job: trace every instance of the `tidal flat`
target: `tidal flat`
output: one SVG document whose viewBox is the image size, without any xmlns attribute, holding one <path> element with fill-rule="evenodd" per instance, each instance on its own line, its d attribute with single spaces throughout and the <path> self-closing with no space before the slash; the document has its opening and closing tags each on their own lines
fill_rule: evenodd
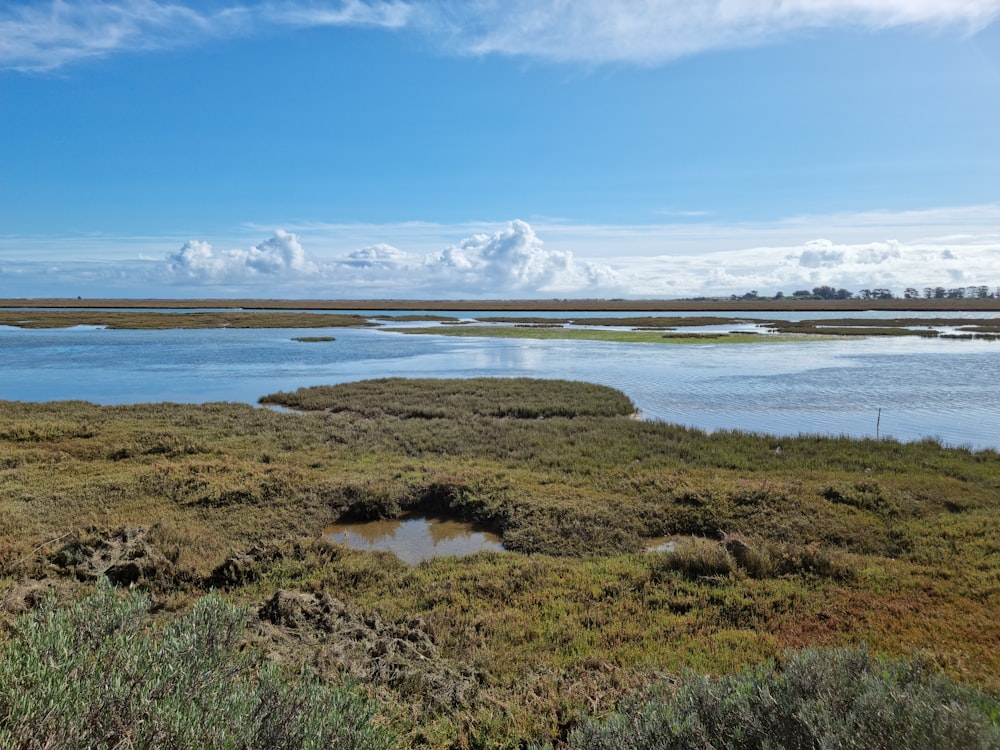
<svg viewBox="0 0 1000 750">
<path fill-rule="evenodd" d="M 286 301 L 281 309 L 276 301 L 171 301 L 170 306 L 156 301 L 99 301 L 45 300 L 29 307 L 24 301 L 0 300 L 0 326 L 32 329 L 86 326 L 136 330 L 255 328 L 318 329 L 376 327 L 387 332 L 470 338 L 492 338 L 676 344 L 744 344 L 760 342 L 796 341 L 805 338 L 903 336 L 993 341 L 1000 339 L 1000 317 L 989 317 L 991 299 L 944 305 L 937 300 L 910 301 L 906 308 L 887 304 L 891 299 L 873 307 L 885 311 L 887 316 L 785 320 L 752 316 L 775 311 L 864 311 L 870 314 L 872 309 L 857 306 L 855 299 L 829 304 L 808 301 L 775 306 L 744 302 L 739 317 L 719 314 L 734 308 L 731 302 L 711 301 L 697 305 L 614 300 L 604 308 L 591 301 L 514 303 L 495 300 L 487 303 L 493 312 L 477 311 L 470 303 L 428 302 L 407 309 L 390 300 L 374 308 L 374 302 L 340 307 L 335 303 Z M 940 315 L 888 317 L 893 310 L 922 311 Z M 533 317 L 529 312 L 578 312 L 564 317 Z M 941 317 L 943 311 L 977 313 L 980 317 Z M 470 317 L 445 316 L 438 312 L 468 310 Z M 416 310 L 408 314 L 385 315 L 385 310 Z M 333 337 L 309 336 L 296 340 L 325 341 Z M 630 316 L 620 313 L 645 311 L 662 313 Z M 521 311 L 520 316 L 496 315 L 499 311 Z M 619 312 L 618 316 L 600 317 L 599 312 Z"/>
<path fill-rule="evenodd" d="M 611 388 L 566 381 L 482 378 L 469 380 L 377 380 L 272 394 L 261 399 L 294 412 L 231 403 L 100 406 L 84 402 L 0 403 L 0 597 L 7 622 L 51 596 L 66 605 L 88 595 L 102 576 L 121 587 L 148 591 L 153 619 L 161 623 L 184 617 L 213 590 L 248 608 L 246 646 L 296 674 L 307 671 L 326 684 L 356 683 L 376 702 L 379 726 L 391 727 L 401 747 L 515 747 L 564 740 L 664 682 L 686 674 L 730 675 L 808 647 L 864 647 L 874 654 L 906 658 L 918 653 L 927 669 L 974 691 L 995 736 L 1000 677 L 1000 454 L 945 446 L 932 439 L 908 443 L 813 436 L 787 437 L 695 429 L 630 419 L 635 406 Z M 505 550 L 405 564 L 390 553 L 354 550 L 322 539 L 323 529 L 337 520 L 396 519 L 416 513 L 469 521 L 497 535 Z M 647 553 L 648 539 L 673 539 L 673 547 Z"/>
</svg>

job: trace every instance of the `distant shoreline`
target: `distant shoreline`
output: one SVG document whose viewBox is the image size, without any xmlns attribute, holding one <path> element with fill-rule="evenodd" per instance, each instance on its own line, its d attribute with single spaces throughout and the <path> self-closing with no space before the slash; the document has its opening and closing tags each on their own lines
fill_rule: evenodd
<svg viewBox="0 0 1000 750">
<path fill-rule="evenodd" d="M 0 298 L 0 309 L 39 308 L 70 309 L 188 309 L 337 311 L 348 310 L 494 311 L 683 312 L 782 312 L 877 311 L 1000 312 L 1000 299 L 892 299 L 888 300 L 718 299 L 678 300 L 626 299 L 456 300 L 371 299 L 360 300 L 276 299 L 134 299 L 112 298 L 91 299 L 63 298 Z"/>
</svg>

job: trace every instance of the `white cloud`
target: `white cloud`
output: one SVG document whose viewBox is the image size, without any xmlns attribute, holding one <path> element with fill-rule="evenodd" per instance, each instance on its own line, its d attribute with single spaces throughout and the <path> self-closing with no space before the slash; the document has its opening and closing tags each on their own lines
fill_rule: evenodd
<svg viewBox="0 0 1000 750">
<path fill-rule="evenodd" d="M 384 242 L 368 246 L 338 257 L 319 258 L 307 256 L 296 234 L 278 230 L 271 238 L 250 249 L 215 250 L 207 241 L 187 241 L 180 249 L 167 255 L 164 280 L 171 285 L 246 288 L 265 283 L 268 289 L 294 288 L 297 293 L 352 295 L 355 289 L 378 290 L 384 295 L 407 294 L 489 296 L 525 295 L 530 297 L 557 291 L 569 293 L 598 293 L 624 289 L 623 277 L 605 264 L 576 260 L 571 252 L 545 249 L 532 228 L 524 221 L 513 221 L 504 229 L 488 234 L 477 234 L 439 252 L 423 255 L 408 253 Z"/>
<path fill-rule="evenodd" d="M 863 288 L 890 288 L 900 295 L 906 287 L 1000 286 L 1000 204 L 900 212 L 875 212 L 794 218 L 757 224 L 685 223 L 642 226 L 580 225 L 546 221 L 465 224 L 307 225 L 280 232 L 255 245 L 243 238 L 224 242 L 241 249 L 216 250 L 208 242 L 168 239 L 165 247 L 149 238 L 65 237 L 20 239 L 0 235 L 0 297 L 47 296 L 244 296 L 344 298 L 677 297 L 718 296 L 758 290 L 762 295 L 826 285 L 857 291 Z"/>
<path fill-rule="evenodd" d="M 888 288 L 900 295 L 906 287 L 987 285 L 995 289 L 1000 282 L 1000 238 L 970 238 L 967 244 L 944 248 L 936 241 L 907 244 L 892 240 L 851 244 L 819 239 L 792 246 L 760 246 L 731 251 L 625 260 L 624 265 L 637 271 L 629 293 L 639 296 L 713 296 L 743 293 L 754 289 L 768 295 L 778 291 L 789 292 L 825 285 L 857 291 L 864 288 Z M 961 258 L 952 248 L 961 247 Z"/>
<path fill-rule="evenodd" d="M 412 14 L 412 7 L 404 2 L 364 2 L 360 0 L 347 0 L 335 5 L 328 2 L 307 4 L 297 3 L 270 4 L 263 6 L 260 12 L 261 19 L 284 25 L 303 27 L 334 26 L 373 26 L 391 29 L 401 28 L 407 25 Z"/>
<path fill-rule="evenodd" d="M 624 281 L 609 265 L 577 261 L 571 252 L 563 250 L 546 250 L 530 225 L 523 221 L 514 220 L 504 229 L 491 235 L 478 234 L 448 248 L 429 262 L 428 266 L 436 276 L 442 276 L 449 282 L 479 293 L 500 290 L 507 292 L 557 292 L 620 288 Z"/>
<path fill-rule="evenodd" d="M 426 34 L 447 52 L 475 55 L 504 54 L 565 62 L 655 64 L 714 49 L 751 46 L 771 42 L 802 31 L 825 28 L 860 28 L 877 30 L 902 26 L 955 29 L 971 34 L 990 24 L 1000 15 L 1000 0 L 572 0 L 298 0 L 263 2 L 240 0 L 205 10 L 191 0 L 50 0 L 46 2 L 13 1 L 0 8 L 0 67 L 31 71 L 52 70 L 84 59 L 131 51 L 168 48 L 221 37 L 259 33 L 273 27 L 370 26 L 392 29 L 410 28 Z"/>
<path fill-rule="evenodd" d="M 168 256 L 169 268 L 172 273 L 190 280 L 203 279 L 213 281 L 251 280 L 256 277 L 280 277 L 288 278 L 316 273 L 318 269 L 317 265 L 308 259 L 296 236 L 280 229 L 270 238 L 248 250 L 238 249 L 216 252 L 210 243 L 199 241 L 187 241 L 179 251 Z"/>
<path fill-rule="evenodd" d="M 953 26 L 970 33 L 985 27 L 1000 14 L 1000 0 L 717 0 L 483 0 L 442 0 L 423 5 L 441 27 L 450 30 L 453 48 L 465 53 L 523 55 L 560 61 L 595 63 L 620 62 L 653 64 L 712 49 L 758 45 L 804 30 L 834 27 L 855 27 L 878 29 L 908 25 L 936 27 Z"/>
<path fill-rule="evenodd" d="M 264 3 L 237 2 L 214 10 L 202 10 L 190 3 L 161 0 L 52 0 L 46 3 L 13 1 L 0 10 L 0 67 L 26 71 L 50 71 L 84 59 L 104 57 L 115 53 L 170 48 L 217 38 L 259 32 L 269 27 L 369 26 L 398 28 L 406 24 L 410 11 L 407 3 L 353 0 L 338 2 L 286 2 Z"/>
<path fill-rule="evenodd" d="M 342 261 L 345 265 L 363 268 L 401 269 L 414 264 L 415 260 L 414 256 L 404 252 L 389 244 L 379 243 L 352 252 Z"/>
</svg>

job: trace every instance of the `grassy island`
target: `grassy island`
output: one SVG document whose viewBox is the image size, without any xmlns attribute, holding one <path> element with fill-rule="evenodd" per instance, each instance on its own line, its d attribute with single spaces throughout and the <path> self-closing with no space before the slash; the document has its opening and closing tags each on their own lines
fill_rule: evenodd
<svg viewBox="0 0 1000 750">
<path fill-rule="evenodd" d="M 123 309 L 126 303 L 109 301 L 107 309 L 84 303 L 75 308 L 54 301 L 54 308 L 19 307 L 0 299 L 0 325 L 27 328 L 58 328 L 83 325 L 122 329 L 287 328 L 321 329 L 352 327 L 374 327 L 394 333 L 473 337 L 600 341 L 624 343 L 739 344 L 835 337 L 904 336 L 995 341 L 1000 340 L 1000 317 L 987 318 L 907 317 L 816 319 L 793 321 L 719 315 L 732 308 L 717 303 L 690 309 L 702 314 L 685 315 L 649 314 L 620 317 L 565 316 L 557 318 L 527 315 L 517 316 L 489 314 L 466 319 L 425 312 L 367 317 L 363 314 L 316 303 L 279 310 L 260 301 L 247 302 L 248 307 L 235 307 L 235 302 L 202 301 L 222 307 L 209 311 L 197 309 L 194 301 L 178 301 L 176 310 L 137 300 L 133 309 Z M 497 311 L 547 311 L 550 306 L 512 307 L 493 302 Z M 620 309 L 646 313 L 659 309 L 638 304 Z M 296 337 L 296 341 L 330 341 L 330 336 Z M 446 302 L 426 303 L 430 310 L 452 309 Z M 988 305 L 955 308 L 981 312 L 990 311 Z M 662 312 L 684 312 L 687 307 L 666 306 Z M 576 312 L 602 310 L 581 303 Z M 393 324 L 425 322 L 430 325 L 397 327 Z M 921 308 L 934 313 L 940 309 L 932 305 Z M 572 309 L 568 304 L 556 309 L 569 313 Z M 385 309 L 400 309 L 397 304 L 386 303 Z M 751 311 L 763 309 L 749 304 Z"/>
<path fill-rule="evenodd" d="M 232 711 L 246 713 L 266 695 L 283 696 L 281 727 L 333 737 L 344 747 L 513 748 L 564 742 L 579 748 L 634 746 L 688 727 L 690 746 L 768 710 L 752 696 L 776 695 L 789 710 L 760 721 L 761 735 L 789 747 L 808 747 L 810 730 L 828 737 L 863 736 L 867 747 L 920 747 L 921 741 L 991 749 L 1000 744 L 1000 455 L 938 444 L 702 431 L 630 418 L 634 408 L 624 395 L 606 387 L 564 381 L 387 379 L 272 394 L 261 399 L 295 413 L 236 404 L 99 406 L 82 402 L 0 403 L 0 580 L 6 663 L 37 666 L 0 673 L 0 707 L 10 733 L 44 709 L 11 696 L 37 694 L 23 680 L 62 662 L 37 655 L 44 642 L 57 649 L 85 621 L 123 638 L 117 651 L 87 644 L 80 670 L 114 674 L 131 648 L 167 661 L 184 653 L 165 717 L 211 690 L 180 678 L 198 662 L 182 636 L 214 622 L 228 675 L 239 674 Z M 321 541 L 323 526 L 340 518 L 395 518 L 415 511 L 468 519 L 499 534 L 506 550 L 406 565 L 390 554 L 358 551 Z M 263 737 L 264 729 L 233 722 L 231 737 Z M 136 726 L 153 727 L 179 720 L 135 717 Z M 644 551 L 652 539 L 672 541 L 661 551 Z M 314 723 L 333 714 L 341 723 L 331 729 Z M 86 700 L 60 693 L 54 705 Z"/>
</svg>

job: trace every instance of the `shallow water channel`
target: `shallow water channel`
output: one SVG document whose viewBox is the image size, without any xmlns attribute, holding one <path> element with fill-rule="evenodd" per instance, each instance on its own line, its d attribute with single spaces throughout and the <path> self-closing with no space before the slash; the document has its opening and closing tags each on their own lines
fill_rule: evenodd
<svg viewBox="0 0 1000 750">
<path fill-rule="evenodd" d="M 935 437 L 948 444 L 1000 449 L 1000 342 L 888 337 L 770 342 L 765 336 L 756 344 L 648 344 L 590 341 L 469 338 L 394 333 L 373 329 L 231 329 L 115 330 L 91 327 L 64 329 L 23 329 L 0 326 L 0 399 L 30 401 L 81 399 L 103 404 L 174 401 L 182 404 L 237 400 L 255 404 L 263 394 L 379 377 L 511 377 L 560 378 L 610 385 L 627 393 L 645 418 L 710 430 L 731 429 L 778 435 L 815 434 L 907 440 Z M 303 344 L 294 338 L 330 333 L 337 341 L 321 345 Z"/>
<path fill-rule="evenodd" d="M 504 551 L 499 536 L 476 526 L 469 522 L 455 519 L 414 514 L 396 519 L 332 524 L 324 529 L 323 538 L 328 542 L 342 544 L 354 549 L 386 551 L 394 553 L 402 562 L 412 565 L 440 556 L 460 556 L 482 551 Z"/>
</svg>

